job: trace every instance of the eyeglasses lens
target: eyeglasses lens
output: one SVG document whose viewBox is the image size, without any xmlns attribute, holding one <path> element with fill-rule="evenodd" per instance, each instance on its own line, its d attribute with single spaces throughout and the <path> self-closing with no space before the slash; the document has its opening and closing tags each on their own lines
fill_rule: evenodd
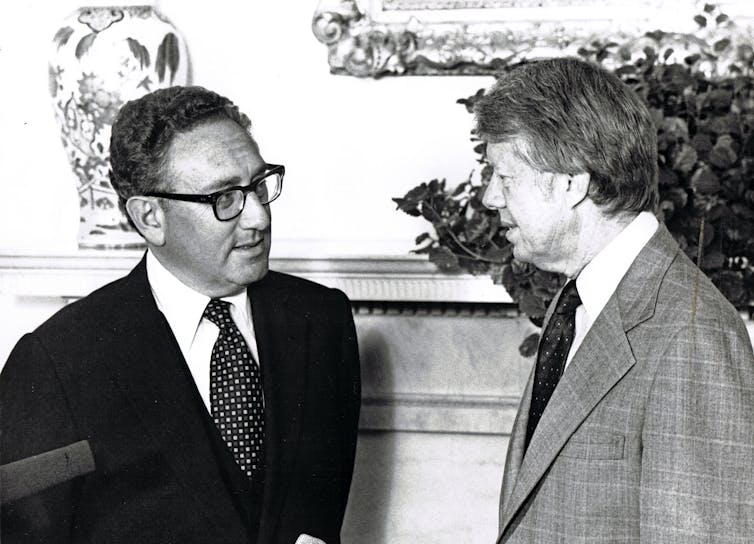
<svg viewBox="0 0 754 544">
<path fill-rule="evenodd" d="M 240 190 L 235 189 L 224 193 L 215 201 L 215 209 L 217 217 L 221 220 L 226 220 L 231 219 L 240 213 L 244 204 L 244 193 Z"/>
<path fill-rule="evenodd" d="M 240 189 L 233 189 L 221 195 L 215 202 L 215 211 L 218 218 L 223 221 L 232 219 L 242 212 L 244 207 L 247 193 Z M 282 184 L 282 177 L 277 173 L 272 173 L 258 182 L 255 187 L 254 191 L 261 205 L 266 205 L 280 195 Z"/>
</svg>

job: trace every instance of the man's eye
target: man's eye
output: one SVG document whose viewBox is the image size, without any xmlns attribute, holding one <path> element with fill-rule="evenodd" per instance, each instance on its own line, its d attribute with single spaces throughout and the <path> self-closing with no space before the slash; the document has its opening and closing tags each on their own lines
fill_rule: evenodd
<svg viewBox="0 0 754 544">
<path fill-rule="evenodd" d="M 256 195 L 261 199 L 265 198 L 269 195 L 268 180 L 264 179 L 256 185 L 255 190 Z"/>
<path fill-rule="evenodd" d="M 237 199 L 238 190 L 233 190 L 221 194 L 217 200 L 216 205 L 217 209 L 228 209 L 233 208 Z"/>
</svg>

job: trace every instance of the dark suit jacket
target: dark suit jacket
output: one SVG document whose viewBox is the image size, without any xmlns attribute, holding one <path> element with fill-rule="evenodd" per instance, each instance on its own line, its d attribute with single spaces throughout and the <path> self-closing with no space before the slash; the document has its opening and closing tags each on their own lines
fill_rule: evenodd
<svg viewBox="0 0 754 544">
<path fill-rule="evenodd" d="M 556 387 L 526 451 L 524 444 L 533 384 L 533 372 L 526 387 L 510 439 L 501 498 L 499 544 L 586 543 L 697 543 L 750 542 L 754 537 L 754 353 L 745 326 L 735 309 L 685 255 L 662 224 L 631 266 L 584 339 Z"/>
<path fill-rule="evenodd" d="M 331 543 L 338 543 L 352 475 L 360 400 L 359 364 L 355 331 L 349 301 L 342 292 L 274 271 L 249 287 L 265 395 L 266 465 L 263 497 L 256 495 L 227 450 L 200 397 L 169 326 L 153 300 L 143 261 L 127 276 L 66 307 L 18 342 L 0 376 L 0 459 L 3 464 L 85 439 L 92 445 L 96 471 L 5 506 L 0 527 L 3 544 L 17 541 L 134 543 L 167 542 L 250 542 L 291 544 L 303 532 Z"/>
</svg>

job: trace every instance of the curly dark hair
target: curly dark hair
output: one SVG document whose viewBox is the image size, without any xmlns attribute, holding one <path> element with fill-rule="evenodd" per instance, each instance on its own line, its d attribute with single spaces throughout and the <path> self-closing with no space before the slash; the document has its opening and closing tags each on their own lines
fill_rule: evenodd
<svg viewBox="0 0 754 544">
<path fill-rule="evenodd" d="M 119 205 L 133 227 L 133 223 L 126 210 L 125 205 L 130 197 L 166 187 L 162 186 L 164 179 L 162 175 L 166 154 L 175 135 L 189 130 L 201 123 L 214 118 L 227 117 L 248 132 L 251 125 L 250 119 L 237 108 L 229 99 L 199 86 L 175 86 L 157 90 L 125 104 L 118 113 L 112 128 L 110 144 L 110 180 L 119 198 Z"/>
<path fill-rule="evenodd" d="M 534 61 L 521 65 L 502 77 L 476 104 L 476 132 L 486 142 L 501 142 L 522 138 L 526 148 L 518 150 L 519 158 L 539 171 L 575 174 L 586 172 L 591 175 L 590 198 L 608 214 L 624 212 L 654 211 L 658 202 L 658 165 L 656 130 L 649 112 L 638 96 L 616 76 L 596 65 L 574 58 L 556 58 Z"/>
</svg>

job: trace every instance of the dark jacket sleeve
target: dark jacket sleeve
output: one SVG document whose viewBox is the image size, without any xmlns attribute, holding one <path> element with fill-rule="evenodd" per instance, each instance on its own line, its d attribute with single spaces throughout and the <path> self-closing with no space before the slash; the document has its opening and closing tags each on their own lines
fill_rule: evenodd
<svg viewBox="0 0 754 544">
<path fill-rule="evenodd" d="M 6 464 L 73 443 L 81 439 L 77 434 L 65 394 L 48 353 L 33 334 L 28 334 L 21 339 L 11 353 L 0 375 L 0 464 Z M 0 524 L 0 539 L 3 543 L 26 542 L 69 542 L 74 518 L 72 497 L 75 493 L 76 481 L 72 480 L 54 486 L 33 495 L 19 498 L 2 505 Z"/>
</svg>

